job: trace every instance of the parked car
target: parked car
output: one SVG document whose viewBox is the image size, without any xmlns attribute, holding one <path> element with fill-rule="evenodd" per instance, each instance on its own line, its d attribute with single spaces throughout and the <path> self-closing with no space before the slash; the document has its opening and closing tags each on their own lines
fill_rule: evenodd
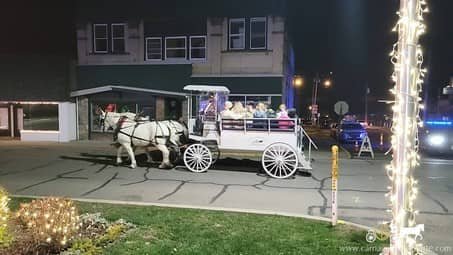
<svg viewBox="0 0 453 255">
<path fill-rule="evenodd" d="M 453 155 L 453 122 L 449 121 L 427 121 L 424 128 L 420 132 L 420 146 L 421 150 L 430 154 L 449 154 Z"/>
<path fill-rule="evenodd" d="M 339 124 L 338 124 L 331 132 L 334 138 L 335 138 L 341 143 L 348 143 L 357 142 L 361 143 L 363 139 L 367 136 L 367 132 L 365 128 L 360 124 L 356 122 L 343 122 Z"/>
</svg>

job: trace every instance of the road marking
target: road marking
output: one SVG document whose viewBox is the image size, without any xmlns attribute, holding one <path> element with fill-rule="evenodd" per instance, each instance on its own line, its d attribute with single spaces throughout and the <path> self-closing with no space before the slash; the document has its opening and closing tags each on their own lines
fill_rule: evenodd
<svg viewBox="0 0 453 255">
<path fill-rule="evenodd" d="M 447 179 L 447 177 L 442 177 L 430 176 L 426 178 L 431 179 L 435 179 L 433 180 L 438 179 Z"/>
<path fill-rule="evenodd" d="M 423 160 L 422 159 L 421 164 L 430 165 L 453 165 L 453 160 L 436 159 L 431 159 L 427 160 Z"/>
</svg>

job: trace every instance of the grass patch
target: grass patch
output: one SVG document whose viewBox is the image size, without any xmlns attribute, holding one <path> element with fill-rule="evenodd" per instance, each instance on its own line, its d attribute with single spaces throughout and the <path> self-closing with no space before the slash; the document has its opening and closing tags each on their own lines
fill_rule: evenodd
<svg viewBox="0 0 453 255">
<path fill-rule="evenodd" d="M 380 249 L 386 244 L 381 242 L 367 243 L 365 239 L 366 232 L 348 226 L 340 225 L 334 228 L 329 223 L 291 217 L 261 215 L 190 209 L 168 208 L 149 206 L 132 206 L 77 202 L 81 213 L 90 213 L 101 212 L 103 217 L 111 221 L 122 218 L 129 222 L 136 224 L 138 228 L 130 233 L 122 240 L 106 248 L 104 254 L 231 254 L 308 254 L 324 255 L 347 254 L 379 254 Z M 11 210 L 16 210 L 20 202 L 28 202 L 30 199 L 13 198 L 10 203 Z M 359 249 L 356 251 L 350 249 Z"/>
</svg>

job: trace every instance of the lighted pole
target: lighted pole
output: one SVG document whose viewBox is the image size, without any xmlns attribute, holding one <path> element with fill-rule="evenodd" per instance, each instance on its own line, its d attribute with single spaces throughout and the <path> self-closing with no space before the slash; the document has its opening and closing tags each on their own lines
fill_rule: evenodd
<svg viewBox="0 0 453 255">
<path fill-rule="evenodd" d="M 423 60 L 421 49 L 418 43 L 419 36 L 424 32 L 423 13 L 426 4 L 424 0 L 400 0 L 400 10 L 398 14 L 400 18 L 395 28 L 398 33 L 398 40 L 391 54 L 395 69 L 392 77 L 395 82 L 393 93 L 395 94 L 394 116 L 393 133 L 392 139 L 393 157 L 391 164 L 387 169 L 391 183 L 389 195 L 392 205 L 392 212 L 390 250 L 390 255 L 404 255 L 413 254 L 417 246 L 416 242 L 423 230 L 423 225 L 416 225 L 414 203 L 417 193 L 415 186 L 416 182 L 413 177 L 413 170 L 418 165 L 417 130 L 420 122 L 419 113 L 421 85 L 424 71 L 420 68 Z"/>
</svg>

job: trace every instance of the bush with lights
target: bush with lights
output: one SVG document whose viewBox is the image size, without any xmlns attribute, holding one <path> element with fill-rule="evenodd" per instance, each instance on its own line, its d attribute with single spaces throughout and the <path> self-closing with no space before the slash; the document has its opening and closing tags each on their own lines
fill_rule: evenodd
<svg viewBox="0 0 453 255">
<path fill-rule="evenodd" d="M 9 246 L 13 240 L 13 239 L 8 230 L 9 209 L 8 206 L 9 199 L 8 194 L 1 186 L 0 189 L 0 248 Z"/>
<path fill-rule="evenodd" d="M 11 235 L 8 232 L 8 226 L 9 212 L 8 203 L 10 199 L 9 200 L 8 194 L 4 189 L 0 187 L 0 248 L 8 246 L 11 243 L 12 239 Z"/>
<path fill-rule="evenodd" d="M 19 211 L 17 213 L 17 219 L 27 228 L 31 235 L 35 244 L 39 246 L 46 246 L 51 247 L 54 249 L 60 249 L 67 246 L 68 242 L 74 239 L 78 234 L 80 226 L 78 213 L 73 201 L 68 199 L 50 197 L 41 199 L 35 200 L 27 204 L 21 204 Z"/>
</svg>

